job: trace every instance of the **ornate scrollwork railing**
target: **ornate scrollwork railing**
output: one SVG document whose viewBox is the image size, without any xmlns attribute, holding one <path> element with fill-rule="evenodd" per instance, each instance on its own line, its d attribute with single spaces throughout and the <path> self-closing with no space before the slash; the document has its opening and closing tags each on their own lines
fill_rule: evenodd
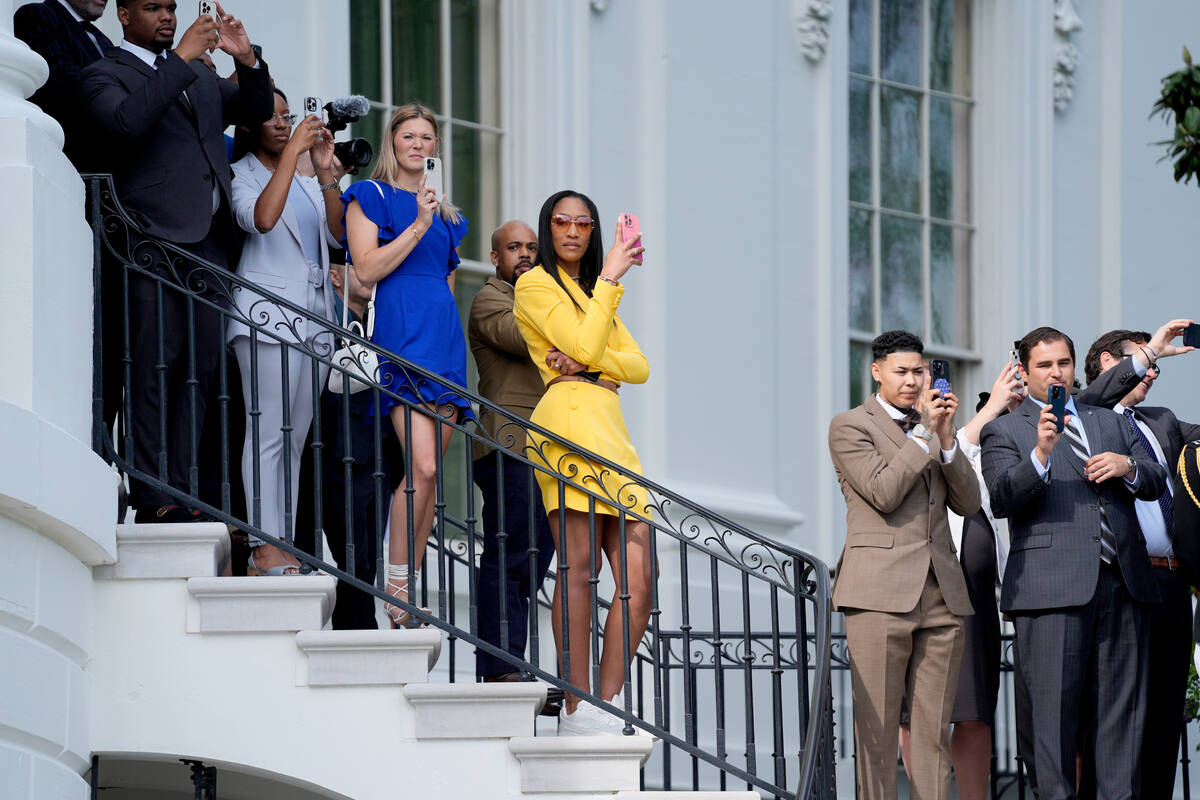
<svg viewBox="0 0 1200 800">
<path fill-rule="evenodd" d="M 230 501 L 230 454 L 241 443 L 225 441 L 225 423 L 235 399 L 222 379 L 218 398 L 221 414 L 221 501 L 205 502 L 199 490 L 196 464 L 187 487 L 171 486 L 163 469 L 137 468 L 126 454 L 133 451 L 132 425 L 125 419 L 125 448 L 117 448 L 100 412 L 99 378 L 96 382 L 95 447 L 131 477 L 285 551 L 466 644 L 593 703 L 661 739 L 660 772 L 644 771 L 644 782 L 666 788 L 739 782 L 778 798 L 833 797 L 829 578 L 826 566 L 807 553 L 758 534 L 490 402 L 247 279 L 201 259 L 184 248 L 145 235 L 140 219 L 122 208 L 109 176 L 86 176 L 96 249 L 95 267 L 97 299 L 105 281 L 120 281 L 127 297 L 131 280 L 151 284 L 160 298 L 169 294 L 185 303 L 187 320 L 163 320 L 160 299 L 158 327 L 191 323 L 196 310 L 219 314 L 225 326 L 244 326 L 252 341 L 274 344 L 305 357 L 316 406 L 323 372 L 329 371 L 347 387 L 353 376 L 333 361 L 334 351 L 350 342 L 373 351 L 386 367 L 366 382 L 374 435 L 375 535 L 381 543 L 387 517 L 380 510 L 392 497 L 382 459 L 384 405 L 396 405 L 406 432 L 418 415 L 463 438 L 465 472 L 449 475 L 446 457 L 438 451 L 436 503 L 429 558 L 437 561 L 436 609 L 426 611 L 430 571 L 422 573 L 421 600 L 402 601 L 384 592 L 381 546 L 374 585 L 354 575 L 355 553 L 349 540 L 343 569 L 323 557 L 320 544 L 324 508 L 316 501 L 316 539 L 312 553 L 297 546 L 288 520 L 282 533 L 262 529 L 256 513 L 237 514 Z M 473 588 L 482 541 L 471 483 L 471 443 L 510 448 L 522 435 L 529 444 L 511 456 L 516 468 L 535 471 L 584 496 L 591 507 L 609 506 L 621 522 L 645 522 L 659 537 L 651 536 L 650 556 L 656 576 L 662 564 L 674 564 L 670 592 L 653 582 L 649 627 L 641 641 L 622 643 L 635 662 L 626 672 L 623 708 L 575 687 L 536 660 L 517 657 L 478 635 L 475 591 L 466 628 L 456 622 L 452 585 L 463 578 Z M 464 400 L 501 421 L 494 434 L 470 420 L 443 415 L 438 408 Z M 345 401 L 340 418 L 331 422 L 315 413 L 307 449 L 321 453 L 330 424 L 350 428 Z M 103 370 L 102 314 L 124 312 L 97 304 L 97 371 Z M 126 398 L 130 390 L 130 325 L 126 315 L 123 359 Z M 598 565 L 593 556 L 593 629 L 605 604 L 597 596 Z M 412 557 L 412 488 L 404 489 L 405 499 Z M 758 768 L 760 742 L 770 743 L 769 770 Z M 259 423 L 252 405 L 249 439 L 258 444 Z M 452 500 L 461 500 L 467 512 L 460 518 L 449 510 Z M 193 442 L 200 441 L 202 421 L 191 419 Z M 341 511 L 349 520 L 354 510 L 348 491 Z M 321 496 L 319 458 L 311 494 Z M 411 474 L 411 453 L 403 453 L 403 473 Z M 533 591 L 531 600 L 546 602 L 549 595 Z M 536 639 L 538 619 L 533 613 L 531 639 Z M 715 738 L 700 732 L 711 722 Z M 456 482 L 458 498 L 447 498 Z"/>
</svg>

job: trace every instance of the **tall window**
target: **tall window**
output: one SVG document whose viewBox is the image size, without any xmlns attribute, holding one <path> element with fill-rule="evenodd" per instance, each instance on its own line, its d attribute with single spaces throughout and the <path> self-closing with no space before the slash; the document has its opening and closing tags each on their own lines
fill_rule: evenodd
<svg viewBox="0 0 1200 800">
<path fill-rule="evenodd" d="M 973 105 L 970 44 L 971 0 L 850 0 L 849 107 L 849 302 L 851 402 L 858 405 L 871 391 L 869 342 L 883 330 L 905 329 L 923 336 L 927 355 L 955 360 L 955 376 L 964 376 L 967 365 L 978 360 L 974 350 L 971 283 L 971 240 L 974 229 L 970 197 L 970 142 Z"/>
<path fill-rule="evenodd" d="M 369 98 L 373 111 L 356 125 L 353 134 L 369 139 L 377 152 L 386 145 L 386 124 L 396 107 L 415 100 L 433 109 L 439 123 L 442 156 L 449 198 L 467 214 L 471 228 L 459 251 L 463 258 L 478 262 L 487 261 L 489 233 L 499 224 L 501 209 L 501 153 L 499 53 L 499 0 L 350 0 L 352 90 Z"/>
</svg>

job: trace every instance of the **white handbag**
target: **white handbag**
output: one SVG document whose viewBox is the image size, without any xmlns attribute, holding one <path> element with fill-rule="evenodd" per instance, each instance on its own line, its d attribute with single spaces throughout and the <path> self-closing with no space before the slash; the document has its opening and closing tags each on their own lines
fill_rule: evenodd
<svg viewBox="0 0 1200 800">
<path fill-rule="evenodd" d="M 341 340 L 342 346 L 331 356 L 335 368 L 330 371 L 327 384 L 330 392 L 338 394 L 342 393 L 346 386 L 344 375 L 348 376 L 349 393 L 354 394 L 370 387 L 366 381 L 379 382 L 379 365 L 377 353 L 363 344 Z M 364 335 L 362 324 L 358 321 L 348 322 L 348 304 L 343 297 L 342 327 L 368 340 L 372 338 L 375 318 L 376 285 L 373 289 L 367 309 L 368 326 Z"/>
</svg>

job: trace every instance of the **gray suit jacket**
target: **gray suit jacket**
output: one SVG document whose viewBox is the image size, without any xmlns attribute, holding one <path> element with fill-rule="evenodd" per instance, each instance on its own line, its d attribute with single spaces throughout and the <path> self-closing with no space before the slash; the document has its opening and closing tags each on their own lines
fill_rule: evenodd
<svg viewBox="0 0 1200 800">
<path fill-rule="evenodd" d="M 258 232 L 254 224 L 254 208 L 272 175 L 252 153 L 233 164 L 233 213 L 238 226 L 247 233 L 237 270 L 239 275 L 304 308 L 321 312 L 315 316 L 328 320 L 334 320 L 332 299 L 333 291 L 328 279 L 329 245 L 338 246 L 328 228 L 325 206 L 316 178 L 299 177 L 299 183 L 315 210 L 320 224 L 322 244 L 318 262 L 310 262 L 304 251 L 296 214 L 290 202 L 286 203 L 278 223 L 267 233 Z M 233 297 L 239 312 L 254 321 L 264 325 L 287 341 L 306 340 L 327 329 L 293 313 L 285 313 L 280 307 L 251 291 L 236 286 Z M 249 329 L 231 318 L 226 334 L 228 340 L 249 335 Z M 323 344 L 332 345 L 332 335 L 323 337 Z"/>
<path fill-rule="evenodd" d="M 1009 518 L 1011 549 L 1003 581 L 1001 611 L 1014 612 L 1064 608 L 1087 604 L 1094 593 L 1100 562 L 1100 502 L 1104 503 L 1107 517 L 1116 537 L 1118 563 L 1133 599 L 1143 603 L 1160 600 L 1133 505 L 1133 499 L 1156 499 L 1165 489 L 1167 474 L 1136 440 L 1126 424 L 1110 410 L 1075 403 L 1092 454 L 1110 451 L 1130 455 L 1139 461 L 1137 484 L 1131 489 L 1122 479 L 1096 484 L 1085 479 L 1081 462 L 1062 441 L 1051 454 L 1048 482 L 1039 477 L 1030 458 L 1038 440 L 1036 427 L 1042 405 L 1029 398 L 1013 413 L 1000 417 L 984 427 L 981 438 L 983 472 L 996 518 Z"/>
</svg>

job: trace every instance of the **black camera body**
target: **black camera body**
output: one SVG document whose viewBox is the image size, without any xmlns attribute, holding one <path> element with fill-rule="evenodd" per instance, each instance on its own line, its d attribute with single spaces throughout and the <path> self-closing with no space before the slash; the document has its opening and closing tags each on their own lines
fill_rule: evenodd
<svg viewBox="0 0 1200 800">
<path fill-rule="evenodd" d="M 358 170 L 370 164 L 374 156 L 372 147 L 366 139 L 360 137 L 335 144 L 334 149 L 335 155 L 349 174 L 357 174 Z"/>
</svg>

